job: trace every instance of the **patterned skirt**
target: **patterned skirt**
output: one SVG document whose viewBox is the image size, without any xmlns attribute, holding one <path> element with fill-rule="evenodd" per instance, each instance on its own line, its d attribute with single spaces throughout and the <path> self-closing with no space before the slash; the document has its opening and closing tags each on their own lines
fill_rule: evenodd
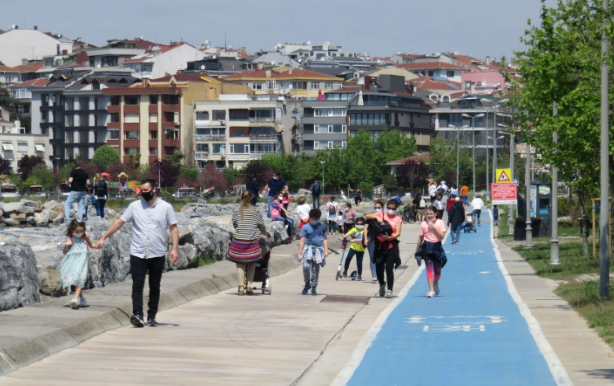
<svg viewBox="0 0 614 386">
<path fill-rule="evenodd" d="M 239 241 L 234 239 L 231 241 L 231 245 L 227 255 L 228 260 L 240 264 L 245 264 L 254 263 L 262 259 L 262 256 L 259 243 L 259 240 L 249 241 Z"/>
</svg>

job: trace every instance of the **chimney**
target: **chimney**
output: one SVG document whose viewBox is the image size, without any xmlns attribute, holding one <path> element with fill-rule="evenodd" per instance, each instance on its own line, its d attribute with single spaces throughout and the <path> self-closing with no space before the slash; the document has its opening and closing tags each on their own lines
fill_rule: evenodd
<svg viewBox="0 0 614 386">
<path fill-rule="evenodd" d="M 293 69 L 291 65 L 289 67 L 288 73 L 290 76 L 293 72 Z"/>
<path fill-rule="evenodd" d="M 486 56 L 486 64 L 489 65 L 490 63 L 490 56 Z"/>
<path fill-rule="evenodd" d="M 271 70 L 269 69 L 267 69 L 265 73 L 266 73 L 266 78 L 270 78 L 271 76 Z"/>
<path fill-rule="evenodd" d="M 364 86 L 366 90 L 370 90 L 370 86 L 372 79 L 372 77 L 370 76 L 365 76 L 364 79 Z"/>
<path fill-rule="evenodd" d="M 26 58 L 22 58 L 22 65 L 25 65 L 23 66 L 27 65 L 28 61 L 28 59 Z"/>
<path fill-rule="evenodd" d="M 258 63 L 257 67 L 260 71 L 261 70 L 264 68 L 264 64 L 262 63 Z"/>
<path fill-rule="evenodd" d="M 34 30 L 38 30 L 38 26 L 35 25 L 34 28 Z"/>
</svg>

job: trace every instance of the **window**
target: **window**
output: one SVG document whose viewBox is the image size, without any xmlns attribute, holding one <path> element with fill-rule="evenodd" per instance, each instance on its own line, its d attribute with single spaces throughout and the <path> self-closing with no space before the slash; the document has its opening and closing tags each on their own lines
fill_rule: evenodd
<svg viewBox="0 0 614 386">
<path fill-rule="evenodd" d="M 333 90 L 334 88 L 334 83 L 332 82 L 325 82 L 325 89 L 328 90 Z"/>
<path fill-rule="evenodd" d="M 307 82 L 294 81 L 293 83 L 292 81 L 292 88 L 296 90 L 306 90 L 307 88 Z"/>
<path fill-rule="evenodd" d="M 273 80 L 269 80 L 271 81 L 266 81 L 266 89 L 270 90 L 274 90 L 276 87 L 276 82 Z"/>
<path fill-rule="evenodd" d="M 430 76 L 430 77 L 434 76 L 434 71 L 428 71 L 428 76 Z"/>
<path fill-rule="evenodd" d="M 334 125 L 328 125 L 328 132 L 331 133 L 346 133 L 346 125 L 336 124 Z"/>
<path fill-rule="evenodd" d="M 108 130 L 109 135 L 109 139 L 112 140 L 119 140 L 119 130 Z"/>
<path fill-rule="evenodd" d="M 389 124 L 389 114 L 385 113 L 350 113 L 350 125 L 385 125 Z"/>
<path fill-rule="evenodd" d="M 225 137 L 225 128 L 197 128 L 196 131 L 196 135 L 201 136 L 207 136 L 211 135 L 216 136 L 220 136 Z"/>
<path fill-rule="evenodd" d="M 263 88 L 263 83 L 252 83 L 251 88 L 254 90 L 262 90 Z"/>
<path fill-rule="evenodd" d="M 128 105 L 138 105 L 139 103 L 139 96 L 125 96 L 125 104 Z"/>
<path fill-rule="evenodd" d="M 311 82 L 311 89 L 316 89 L 316 90 L 320 89 L 320 82 Z"/>
<path fill-rule="evenodd" d="M 13 161 L 14 159 L 14 155 L 12 150 L 5 150 L 4 153 L 4 158 L 7 160 Z"/>
<path fill-rule="evenodd" d="M 230 137 L 245 137 L 247 136 L 248 128 L 243 128 L 231 127 L 230 130 Z"/>
<path fill-rule="evenodd" d="M 163 95 L 162 98 L 162 103 L 168 105 L 178 105 L 179 103 L 179 95 Z"/>
<path fill-rule="evenodd" d="M 139 114 L 125 114 L 124 117 L 124 122 L 127 123 L 139 123 Z"/>
<path fill-rule="evenodd" d="M 209 121 L 209 112 L 207 111 L 199 111 L 197 112 L 196 113 L 196 119 L 199 120 Z"/>
<path fill-rule="evenodd" d="M 150 95 L 149 98 L 150 104 L 153 105 L 157 105 L 158 103 L 158 95 Z"/>
<path fill-rule="evenodd" d="M 249 120 L 249 110 L 245 109 L 230 109 L 229 112 L 229 120 L 232 121 Z"/>
<path fill-rule="evenodd" d="M 249 154 L 250 150 L 250 145 L 248 144 L 230 144 L 230 153 L 233 154 Z"/>
<path fill-rule="evenodd" d="M 158 121 L 158 114 L 156 113 L 150 113 L 149 116 L 149 122 L 152 123 L 157 123 Z"/>
<path fill-rule="evenodd" d="M 28 150 L 28 143 L 26 142 L 18 142 L 18 152 L 27 152 Z"/>
<path fill-rule="evenodd" d="M 114 106 L 118 106 L 120 103 L 120 96 L 112 96 L 110 100 L 110 105 Z"/>
<path fill-rule="evenodd" d="M 226 118 L 226 111 L 224 110 L 213 110 L 212 114 L 213 116 L 213 120 L 225 120 Z"/>
<path fill-rule="evenodd" d="M 175 113 L 173 112 L 164 112 L 164 122 L 166 122 L 173 123 L 175 120 Z"/>
<path fill-rule="evenodd" d="M 150 131 L 149 134 L 149 139 L 152 140 L 157 140 L 158 138 L 158 132 L 156 131 Z"/>
<path fill-rule="evenodd" d="M 196 147 L 196 152 L 208 153 L 208 144 L 197 144 Z"/>
<path fill-rule="evenodd" d="M 158 154 L 158 148 L 154 147 L 155 148 L 149 148 L 149 155 L 152 156 L 157 156 Z"/>
<path fill-rule="evenodd" d="M 214 144 L 216 143 L 212 144 L 212 154 L 224 154 L 226 153 L 225 148 L 226 145 L 224 144 Z"/>
<path fill-rule="evenodd" d="M 177 140 L 178 138 L 178 130 L 174 129 L 164 129 L 164 139 L 169 140 Z"/>
<path fill-rule="evenodd" d="M 139 132 L 137 131 L 126 131 L 125 133 L 125 137 L 124 139 L 128 140 L 132 140 L 139 139 Z"/>
<path fill-rule="evenodd" d="M 328 133 L 328 125 L 326 124 L 316 124 L 318 125 L 314 125 L 314 133 Z"/>
<path fill-rule="evenodd" d="M 128 155 L 135 155 L 139 153 L 139 148 L 125 148 L 125 154 Z"/>
<path fill-rule="evenodd" d="M 110 113 L 109 116 L 109 122 L 112 123 L 119 123 L 119 113 Z"/>
<path fill-rule="evenodd" d="M 447 77 L 450 78 L 455 76 L 454 71 L 447 71 Z"/>
</svg>

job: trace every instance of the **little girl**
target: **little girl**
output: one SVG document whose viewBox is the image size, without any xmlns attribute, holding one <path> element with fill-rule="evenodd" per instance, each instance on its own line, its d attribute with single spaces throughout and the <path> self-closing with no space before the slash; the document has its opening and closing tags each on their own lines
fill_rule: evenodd
<svg viewBox="0 0 614 386">
<path fill-rule="evenodd" d="M 80 222 L 76 219 L 72 219 L 67 228 L 66 234 L 69 238 L 64 246 L 63 252 L 65 256 L 61 263 L 61 275 L 64 288 L 70 288 L 71 285 L 75 286 L 75 297 L 70 302 L 70 306 L 74 309 L 87 306 L 86 298 L 82 296 L 82 288 L 85 283 L 88 268 L 87 247 L 95 248 L 94 243 L 89 239 L 85 233 L 85 222 Z"/>
<path fill-rule="evenodd" d="M 344 233 L 343 230 L 343 211 L 339 210 L 338 214 L 337 215 L 337 227 L 340 235 Z"/>
<path fill-rule="evenodd" d="M 445 235 L 446 227 L 444 221 L 437 218 L 437 208 L 433 206 L 428 207 L 425 221 L 421 223 L 418 241 L 417 240 L 416 256 L 419 265 L 422 258 L 425 260 L 427 279 L 430 291 L 426 294 L 430 298 L 440 294 L 440 290 L 438 285 L 441 275 L 441 269 L 447 261 L 441 242 Z"/>
<path fill-rule="evenodd" d="M 365 223 L 365 219 L 362 217 L 358 217 L 355 221 L 355 226 L 340 238 L 341 241 L 348 237 L 352 237 L 349 251 L 345 262 L 343 277 L 346 278 L 351 261 L 354 255 L 356 255 L 357 267 L 357 281 L 361 281 L 362 273 L 362 264 L 364 255 L 365 247 L 363 243 Z"/>
<path fill-rule="evenodd" d="M 282 201 L 281 201 L 284 208 L 284 209 L 288 210 L 289 202 L 289 194 L 288 192 L 284 192 L 282 196 Z"/>
</svg>

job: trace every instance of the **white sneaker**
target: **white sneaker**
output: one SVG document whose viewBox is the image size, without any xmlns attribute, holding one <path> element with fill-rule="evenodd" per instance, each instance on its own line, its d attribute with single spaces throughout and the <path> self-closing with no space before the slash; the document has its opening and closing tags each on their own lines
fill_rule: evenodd
<svg viewBox="0 0 614 386">
<path fill-rule="evenodd" d="M 87 307 L 88 305 L 85 297 L 83 296 L 81 296 L 80 299 L 79 307 Z"/>
<path fill-rule="evenodd" d="M 426 297 L 428 298 L 432 298 L 436 296 L 435 292 L 433 291 L 431 291 L 427 293 Z"/>
<path fill-rule="evenodd" d="M 438 295 L 440 294 L 440 290 L 438 284 L 436 284 L 434 285 L 434 289 L 435 295 L 439 296 Z"/>
<path fill-rule="evenodd" d="M 375 276 L 373 276 L 372 281 L 374 283 L 378 281 L 377 277 Z"/>
<path fill-rule="evenodd" d="M 392 290 L 387 290 L 386 297 L 387 298 L 393 298 L 393 294 Z"/>
<path fill-rule="evenodd" d="M 78 309 L 79 304 L 79 300 L 78 298 L 74 298 L 70 301 L 70 305 L 72 309 Z"/>
</svg>

